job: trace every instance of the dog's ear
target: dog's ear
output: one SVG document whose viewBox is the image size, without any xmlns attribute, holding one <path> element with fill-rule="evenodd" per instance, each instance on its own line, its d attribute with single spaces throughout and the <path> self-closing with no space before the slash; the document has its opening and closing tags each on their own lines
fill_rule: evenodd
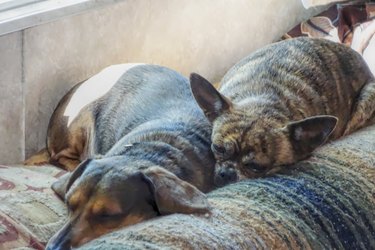
<svg viewBox="0 0 375 250">
<path fill-rule="evenodd" d="M 327 115 L 320 115 L 311 117 L 295 122 L 291 122 L 286 126 L 293 148 L 297 150 L 300 154 L 305 155 L 309 154 L 315 149 L 326 141 L 335 128 L 338 120 L 336 117 Z"/>
<path fill-rule="evenodd" d="M 88 165 L 91 160 L 90 159 L 81 163 L 72 173 L 68 173 L 59 178 L 56 182 L 53 183 L 51 187 L 54 192 L 63 200 L 65 200 L 65 195 L 70 188 L 74 182 L 76 180 L 80 177 Z"/>
<path fill-rule="evenodd" d="M 210 82 L 198 74 L 192 73 L 190 76 L 190 83 L 192 92 L 195 99 L 198 104 L 205 114 L 208 119 L 212 122 L 225 111 L 229 109 L 232 105 L 230 101 L 224 96 L 220 94 Z"/>
<path fill-rule="evenodd" d="M 153 167 L 143 171 L 143 173 L 153 193 L 156 205 L 160 214 L 163 215 L 175 213 L 182 213 L 186 214 L 195 213 L 204 213 L 209 212 L 210 209 L 208 201 L 205 195 L 194 186 L 180 179 L 175 175 L 165 169 L 158 167 Z"/>
</svg>

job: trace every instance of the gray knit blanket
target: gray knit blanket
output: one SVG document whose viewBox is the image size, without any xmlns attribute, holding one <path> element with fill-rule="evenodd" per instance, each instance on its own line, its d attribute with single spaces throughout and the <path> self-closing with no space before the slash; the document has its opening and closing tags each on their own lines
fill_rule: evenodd
<svg viewBox="0 0 375 250">
<path fill-rule="evenodd" d="M 210 214 L 202 215 L 187 215 L 177 214 L 161 217 L 111 233 L 88 243 L 79 249 L 271 249 L 375 249 L 375 125 L 355 134 L 324 146 L 317 150 L 312 157 L 273 176 L 259 179 L 242 181 L 214 191 L 208 194 L 212 210 Z"/>
</svg>

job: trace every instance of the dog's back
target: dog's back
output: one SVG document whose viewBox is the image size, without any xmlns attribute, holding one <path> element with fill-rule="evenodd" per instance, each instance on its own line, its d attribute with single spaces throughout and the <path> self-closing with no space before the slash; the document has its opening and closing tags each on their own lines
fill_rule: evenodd
<svg viewBox="0 0 375 250">
<path fill-rule="evenodd" d="M 276 43 L 261 49 L 240 61 L 225 75 L 218 91 L 204 78 L 196 74 L 191 75 L 191 85 L 195 98 L 213 125 L 212 140 L 212 148 L 217 160 L 215 180 L 222 185 L 244 177 L 254 178 L 272 172 L 279 167 L 289 165 L 307 157 L 318 147 L 327 141 L 350 133 L 371 123 L 375 116 L 375 80 L 364 60 L 358 53 L 344 45 L 323 39 L 297 38 Z"/>
<path fill-rule="evenodd" d="M 343 133 L 346 125 L 350 118 L 353 105 L 362 88 L 373 76 L 364 61 L 358 53 L 345 46 L 322 39 L 315 39 L 299 38 L 273 44 L 262 49 L 245 58 L 234 66 L 223 78 L 219 91 L 235 103 L 250 101 L 254 104 L 253 110 L 265 108 L 264 101 L 268 100 L 267 108 L 271 107 L 276 111 L 286 116 L 290 122 L 313 116 L 326 114 L 336 116 L 338 120 L 337 126 L 331 137 L 336 138 Z"/>
<path fill-rule="evenodd" d="M 160 66 L 143 64 L 131 65 L 126 64 L 111 66 L 88 80 L 72 88 L 60 102 L 51 118 L 48 132 L 47 147 L 51 157 L 51 161 L 69 170 L 73 170 L 82 160 L 99 155 L 103 157 L 109 157 L 127 154 L 129 158 L 134 157 L 133 166 L 144 160 L 164 167 L 183 179 L 194 184 L 203 191 L 211 190 L 214 161 L 210 148 L 210 140 L 211 126 L 193 98 L 188 81 L 185 77 L 170 69 Z"/>
<path fill-rule="evenodd" d="M 131 144 L 131 137 L 128 133 L 135 134 L 134 130 L 138 130 L 138 135 L 145 136 L 139 131 L 145 126 L 149 130 L 168 128 L 172 126 L 176 130 L 185 130 L 183 126 L 177 127 L 182 122 L 186 126 L 190 126 L 192 122 L 197 129 L 202 128 L 209 134 L 208 127 L 202 125 L 206 123 L 204 115 L 196 105 L 191 93 L 189 84 L 187 79 L 171 69 L 154 65 L 140 65 L 130 69 L 125 73 L 121 77 L 108 93 L 99 100 L 93 107 L 93 111 L 96 128 L 95 129 L 96 144 L 95 152 L 101 154 L 105 154 L 122 138 L 127 135 L 127 142 Z"/>
<path fill-rule="evenodd" d="M 151 163 L 162 166 L 184 180 L 197 186 L 200 190 L 205 191 L 212 189 L 213 185 L 212 181 L 214 165 L 214 159 L 210 147 L 211 126 L 201 110 L 197 105 L 192 95 L 188 80 L 173 70 L 164 67 L 153 65 L 141 65 L 131 69 L 123 75 L 109 93 L 101 99 L 94 109 L 96 130 L 95 128 L 95 152 L 108 157 L 127 154 L 127 158 L 131 158 L 132 166 L 137 168 Z M 120 119 L 111 119 L 114 117 L 120 117 Z"/>
</svg>

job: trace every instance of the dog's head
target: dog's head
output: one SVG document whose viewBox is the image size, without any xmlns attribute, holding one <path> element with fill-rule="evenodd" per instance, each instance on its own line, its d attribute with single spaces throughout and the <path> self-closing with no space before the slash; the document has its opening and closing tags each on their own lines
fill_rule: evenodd
<svg viewBox="0 0 375 250">
<path fill-rule="evenodd" d="M 205 213 L 209 211 L 209 206 L 205 195 L 196 188 L 168 171 L 160 167 L 149 167 L 136 171 L 122 167 L 109 167 L 115 161 L 104 159 L 98 160 L 87 160 L 80 164 L 75 171 L 60 178 L 52 187 L 59 196 L 65 200 L 70 213 L 68 221 L 50 240 L 46 249 L 68 249 L 79 246 L 95 238 L 120 228 L 134 224 L 161 215 L 176 213 Z"/>
<path fill-rule="evenodd" d="M 239 179 L 259 177 L 274 171 L 282 166 L 291 164 L 306 157 L 316 148 L 326 141 L 338 122 L 336 117 L 325 115 L 316 116 L 293 122 L 283 121 L 271 111 L 266 113 L 261 109 L 249 110 L 248 105 L 242 105 L 237 103 L 233 103 L 227 98 L 221 94 L 205 79 L 197 74 L 193 73 L 190 77 L 190 81 L 192 92 L 198 104 L 204 112 L 207 117 L 213 124 L 212 141 L 212 150 L 217 161 L 215 169 L 215 179 L 216 185 L 221 186 Z"/>
</svg>

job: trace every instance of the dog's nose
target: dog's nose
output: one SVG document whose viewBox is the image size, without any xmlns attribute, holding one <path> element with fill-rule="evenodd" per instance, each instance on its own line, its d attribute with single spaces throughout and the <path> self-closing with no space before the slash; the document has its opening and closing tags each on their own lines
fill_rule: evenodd
<svg viewBox="0 0 375 250">
<path fill-rule="evenodd" d="M 69 221 L 49 240 L 45 249 L 48 250 L 68 250 L 72 249 L 71 244 L 72 225 L 70 221 Z M 73 223 L 75 220 L 74 218 Z"/>
<path fill-rule="evenodd" d="M 238 177 L 238 176 L 236 172 L 233 168 L 220 168 L 216 171 L 215 176 L 215 185 L 220 187 L 233 182 L 237 181 Z"/>
<path fill-rule="evenodd" d="M 71 246 L 67 246 L 51 245 L 47 245 L 45 249 L 46 250 L 70 250 L 72 249 Z"/>
</svg>

